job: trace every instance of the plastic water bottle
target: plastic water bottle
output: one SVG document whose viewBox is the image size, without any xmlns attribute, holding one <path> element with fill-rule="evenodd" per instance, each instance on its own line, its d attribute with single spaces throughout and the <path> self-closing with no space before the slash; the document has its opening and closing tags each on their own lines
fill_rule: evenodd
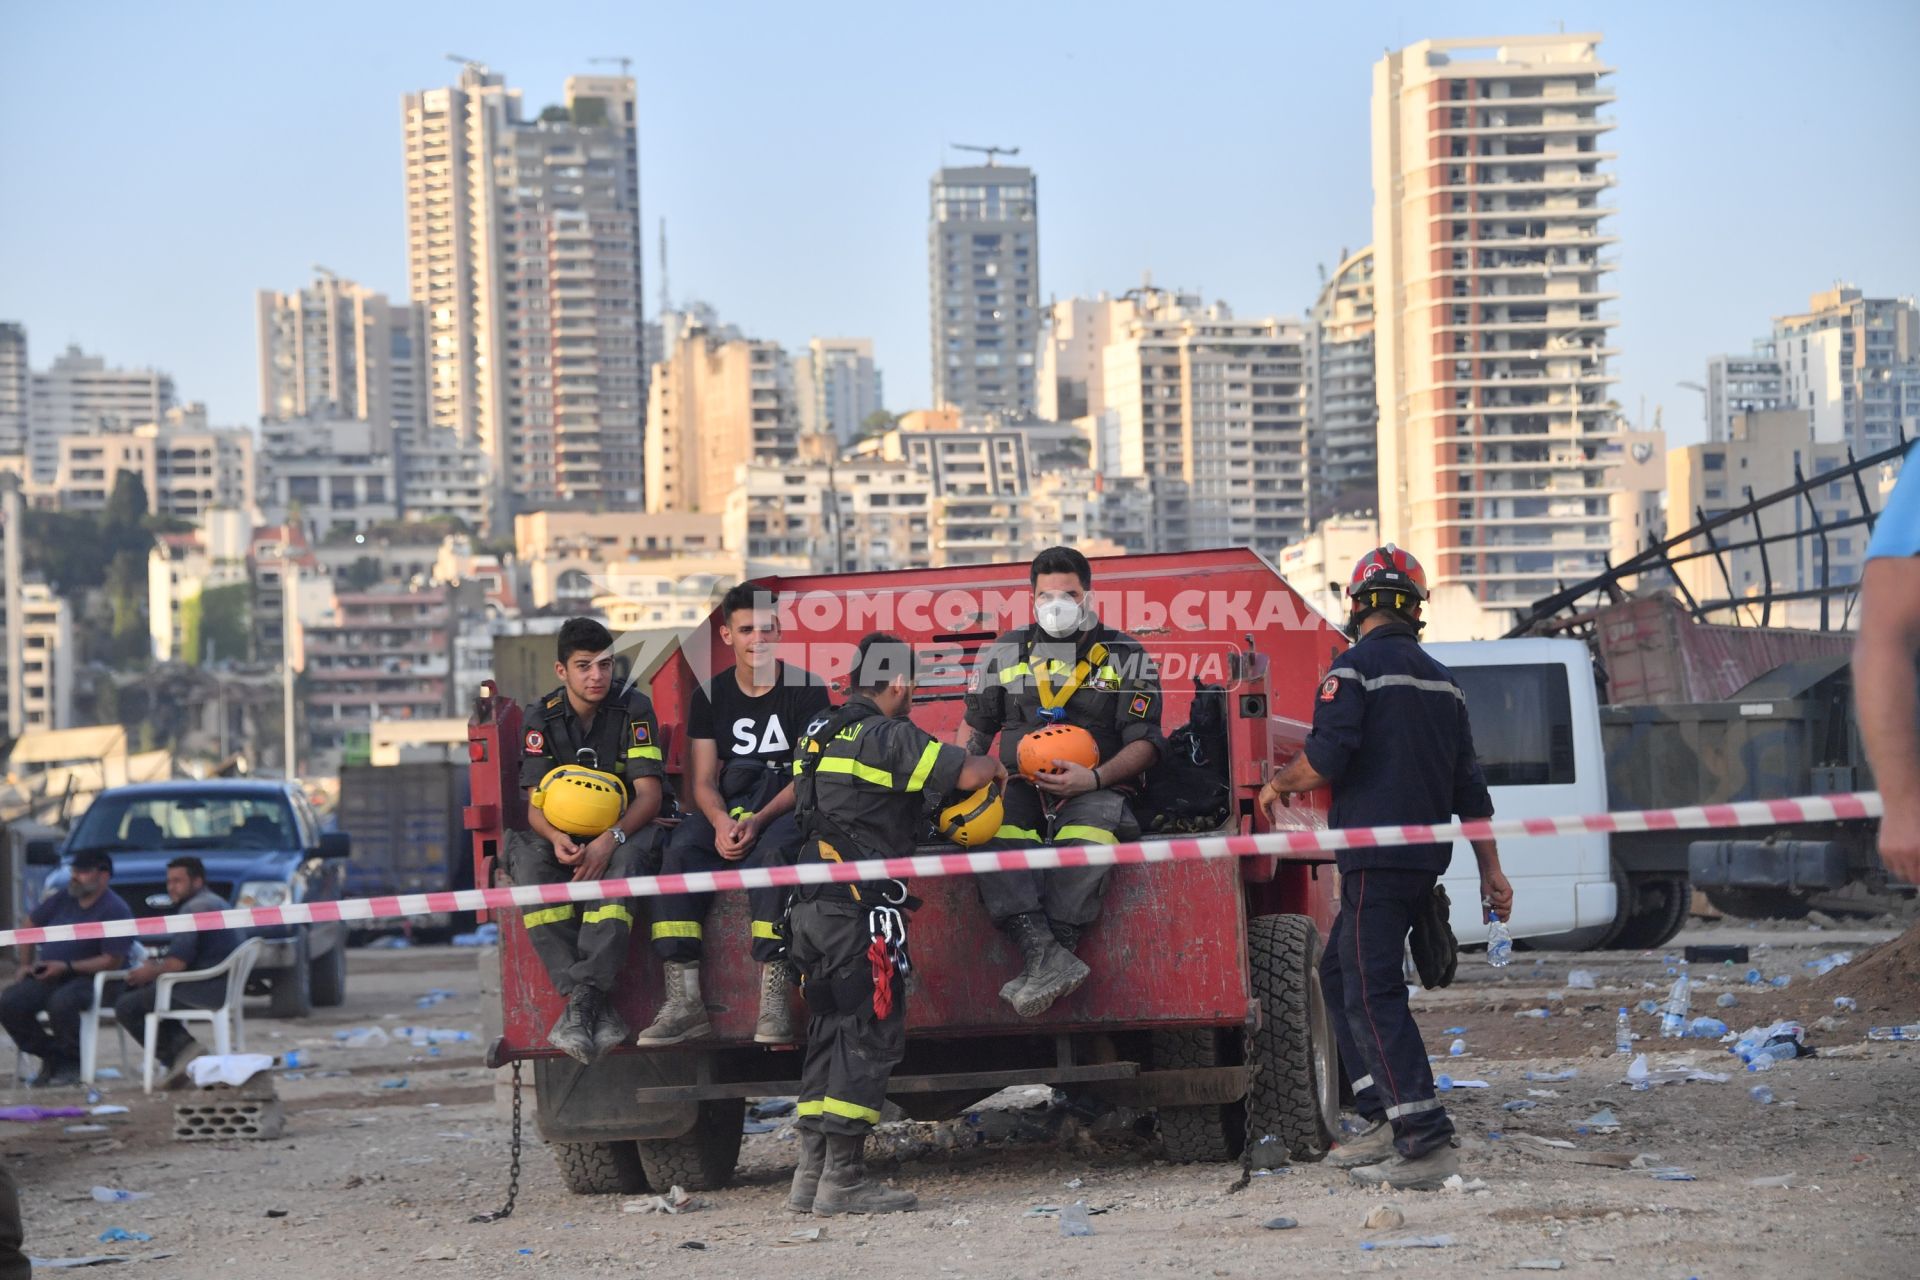
<svg viewBox="0 0 1920 1280">
<path fill-rule="evenodd" d="M 1504 967 L 1510 963 L 1512 956 L 1513 942 L 1506 923 L 1495 916 L 1489 907 L 1487 914 L 1488 922 L 1487 955 L 1488 963 L 1494 967 Z"/>
<path fill-rule="evenodd" d="M 1755 1085 L 1749 1092 L 1749 1096 L 1757 1103 L 1764 1105 L 1772 1104 L 1775 1100 L 1773 1092 L 1767 1085 Z"/>
<path fill-rule="evenodd" d="M 1630 1056 L 1633 1051 L 1633 1039 L 1628 1008 L 1620 1007 L 1617 1012 L 1615 1045 L 1617 1054 Z"/>
<path fill-rule="evenodd" d="M 1748 985 L 1762 985 L 1764 981 L 1763 974 L 1756 968 L 1750 968 L 1745 975 L 1745 980 Z"/>
<path fill-rule="evenodd" d="M 1868 1040 L 1881 1041 L 1920 1041 L 1920 1022 L 1898 1026 L 1870 1028 L 1867 1034 Z"/>
<path fill-rule="evenodd" d="M 1664 1038 L 1676 1038 L 1683 1035 L 1690 1009 L 1691 986 L 1687 961 L 1681 960 L 1679 966 L 1679 973 L 1671 989 L 1662 1018 L 1660 1035 Z"/>
<path fill-rule="evenodd" d="M 1466 1051 L 1466 1047 L 1464 1039 L 1455 1038 L 1451 1043 L 1448 1051 L 1450 1056 L 1458 1057 L 1464 1055 Z"/>
<path fill-rule="evenodd" d="M 1775 1063 L 1796 1058 L 1799 1053 L 1798 1045 L 1789 1040 L 1781 1039 L 1760 1048 L 1747 1060 L 1747 1071 L 1768 1071 Z"/>
</svg>

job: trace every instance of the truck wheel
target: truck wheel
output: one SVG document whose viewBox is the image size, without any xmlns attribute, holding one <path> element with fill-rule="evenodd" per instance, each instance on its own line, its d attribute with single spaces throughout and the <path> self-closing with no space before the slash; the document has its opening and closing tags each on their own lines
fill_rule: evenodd
<svg viewBox="0 0 1920 1280">
<path fill-rule="evenodd" d="M 552 1144 L 555 1158 L 567 1191 L 577 1195 L 631 1194 L 649 1190 L 635 1141 L 625 1141 Z"/>
<path fill-rule="evenodd" d="M 732 1183 L 743 1135 L 745 1099 L 725 1099 L 700 1102 L 698 1120 L 689 1132 L 675 1139 L 644 1139 L 638 1141 L 639 1158 L 650 1186 L 662 1191 L 676 1185 L 690 1191 L 718 1190 Z"/>
<path fill-rule="evenodd" d="M 1808 899 L 1789 890 L 1768 887 L 1748 888 L 1719 887 L 1704 890 L 1708 900 L 1718 909 L 1728 915 L 1752 919 L 1774 918 L 1796 920 L 1805 918 L 1812 907 Z"/>
<path fill-rule="evenodd" d="M 312 1005 L 319 1007 L 336 1007 L 344 1003 L 347 977 L 347 961 L 344 934 L 325 955 L 311 962 L 309 983 Z"/>
<path fill-rule="evenodd" d="M 1168 1159 L 1177 1163 L 1221 1163 L 1235 1160 L 1242 1148 L 1245 1131 L 1245 1104 L 1238 1102 L 1224 1105 L 1164 1106 L 1157 1108 L 1158 1125 Z M 1160 1069 L 1204 1068 L 1231 1064 L 1222 1043 L 1225 1033 L 1210 1029 L 1153 1032 L 1150 1043 L 1151 1066 Z"/>
<path fill-rule="evenodd" d="M 313 1007 L 309 945 L 306 935 L 303 930 L 295 940 L 294 955 L 288 968 L 272 975 L 269 1014 L 277 1018 L 303 1018 L 311 1015 Z"/>
<path fill-rule="evenodd" d="M 1626 920 L 1610 944 L 1611 949 L 1641 950 L 1660 946 L 1679 932 L 1685 923 L 1691 900 L 1690 884 L 1686 876 L 1662 875 L 1637 875 L 1630 878 L 1631 900 Z"/>
<path fill-rule="evenodd" d="M 1252 988 L 1261 1005 L 1261 1021 L 1248 1058 L 1253 1065 L 1246 1115 L 1254 1167 L 1276 1167 L 1291 1159 L 1318 1160 L 1330 1150 L 1338 1117 L 1340 1070 L 1330 1013 L 1323 996 L 1319 970 L 1322 946 L 1312 919 L 1297 915 L 1268 915 L 1248 921 Z"/>
</svg>

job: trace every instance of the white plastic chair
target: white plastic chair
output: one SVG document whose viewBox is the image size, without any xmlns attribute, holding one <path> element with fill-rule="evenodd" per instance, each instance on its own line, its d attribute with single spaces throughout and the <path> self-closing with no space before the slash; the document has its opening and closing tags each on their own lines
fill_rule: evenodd
<svg viewBox="0 0 1920 1280">
<path fill-rule="evenodd" d="M 103 1025 L 111 1026 L 119 1044 L 122 1076 L 127 1076 L 130 1070 L 127 1038 L 116 1017 L 113 1003 L 106 1000 L 105 991 L 107 983 L 123 979 L 130 970 L 111 970 L 94 974 L 93 997 L 90 1007 L 83 1012 L 80 1025 L 80 1072 L 82 1083 L 90 1085 L 96 1082 L 99 1034 Z"/>
<path fill-rule="evenodd" d="M 265 944 L 257 937 L 248 939 L 218 965 L 206 969 L 164 973 L 156 978 L 156 1003 L 154 1011 L 145 1016 L 143 1070 L 143 1090 L 152 1093 L 159 1024 L 164 1019 L 183 1023 L 202 1022 L 210 1024 L 214 1037 L 214 1052 L 223 1055 L 244 1050 L 243 1004 L 246 982 Z M 213 1009 L 188 1008 L 174 1009 L 170 1006 L 173 987 L 225 976 L 226 988 L 223 1004 Z"/>
</svg>

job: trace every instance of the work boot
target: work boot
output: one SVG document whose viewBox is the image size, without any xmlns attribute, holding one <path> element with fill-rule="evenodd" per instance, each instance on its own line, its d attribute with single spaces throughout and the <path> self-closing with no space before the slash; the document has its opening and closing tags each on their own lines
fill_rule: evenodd
<svg viewBox="0 0 1920 1280">
<path fill-rule="evenodd" d="M 1067 951 L 1077 953 L 1077 948 L 1081 935 L 1081 927 L 1049 919 L 1047 925 L 1060 946 Z"/>
<path fill-rule="evenodd" d="M 1395 1154 L 1391 1123 L 1381 1120 L 1375 1122 L 1361 1134 L 1336 1146 L 1323 1162 L 1327 1167 L 1352 1169 L 1373 1165 L 1390 1158 Z"/>
<path fill-rule="evenodd" d="M 171 1091 L 185 1090 L 193 1087 L 189 1066 L 192 1062 L 205 1054 L 205 1050 L 197 1041 L 189 1040 L 175 1055 L 169 1063 L 159 1086 L 162 1090 Z"/>
<path fill-rule="evenodd" d="M 812 1212 L 818 1216 L 833 1216 L 840 1213 L 875 1214 L 912 1210 L 917 1204 L 917 1197 L 912 1193 L 888 1187 L 883 1183 L 869 1180 L 864 1164 L 864 1136 L 825 1134 L 825 1160 L 812 1204 Z"/>
<path fill-rule="evenodd" d="M 595 1054 L 593 1028 L 599 994 L 586 986 L 575 986 L 569 996 L 567 1008 L 551 1027 L 548 1036 L 549 1043 L 584 1066 L 592 1064 Z"/>
<path fill-rule="evenodd" d="M 597 1019 L 592 1026 L 593 1060 L 597 1061 L 614 1048 L 631 1042 L 634 1032 L 615 1009 L 609 996 L 596 992 L 598 999 Z"/>
<path fill-rule="evenodd" d="M 1389 1158 L 1373 1165 L 1351 1169 L 1349 1175 L 1353 1183 L 1368 1187 L 1386 1187 L 1397 1190 L 1414 1191 L 1433 1191 L 1442 1189 L 1447 1179 L 1459 1173 L 1458 1153 L 1448 1144 L 1411 1159 L 1396 1153 Z"/>
<path fill-rule="evenodd" d="M 767 1045 L 783 1045 L 795 1043 L 799 1038 L 792 1006 L 793 983 L 790 969 L 784 959 L 762 964 L 760 1006 L 754 1034 L 754 1042 Z"/>
<path fill-rule="evenodd" d="M 639 1047 L 662 1047 L 709 1035 L 712 1029 L 700 991 L 699 978 L 700 966 L 697 961 L 670 961 L 664 962 L 664 1001 L 653 1022 L 637 1036 L 636 1042 Z"/>
<path fill-rule="evenodd" d="M 799 1130 L 800 1157 L 791 1186 L 787 1206 L 791 1212 L 812 1213 L 826 1158 L 827 1136 L 822 1130 L 803 1128 Z"/>
<path fill-rule="evenodd" d="M 31 1088 L 61 1088 L 77 1086 L 80 1082 L 79 1062 L 60 1059 L 44 1058 L 39 1072 L 27 1085 Z"/>
<path fill-rule="evenodd" d="M 1002 995 L 1021 1017 L 1035 1017 L 1078 988 L 1090 974 L 1089 967 L 1060 945 L 1040 913 L 1025 913 L 1009 918 L 1004 927 L 1008 935 L 1021 950 L 1025 963 L 1016 988 L 1011 994 L 1003 986 Z"/>
</svg>

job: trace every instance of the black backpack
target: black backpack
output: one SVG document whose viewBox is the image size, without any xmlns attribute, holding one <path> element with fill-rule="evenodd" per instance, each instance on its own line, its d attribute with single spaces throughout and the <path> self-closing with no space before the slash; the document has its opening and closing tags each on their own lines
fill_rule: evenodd
<svg viewBox="0 0 1920 1280">
<path fill-rule="evenodd" d="M 1222 687 L 1196 681 L 1189 722 L 1169 735 L 1166 755 L 1147 773 L 1143 788 L 1133 803 L 1134 814 L 1144 834 L 1176 834 L 1215 831 L 1227 823 L 1232 811 L 1225 694 Z"/>
</svg>

